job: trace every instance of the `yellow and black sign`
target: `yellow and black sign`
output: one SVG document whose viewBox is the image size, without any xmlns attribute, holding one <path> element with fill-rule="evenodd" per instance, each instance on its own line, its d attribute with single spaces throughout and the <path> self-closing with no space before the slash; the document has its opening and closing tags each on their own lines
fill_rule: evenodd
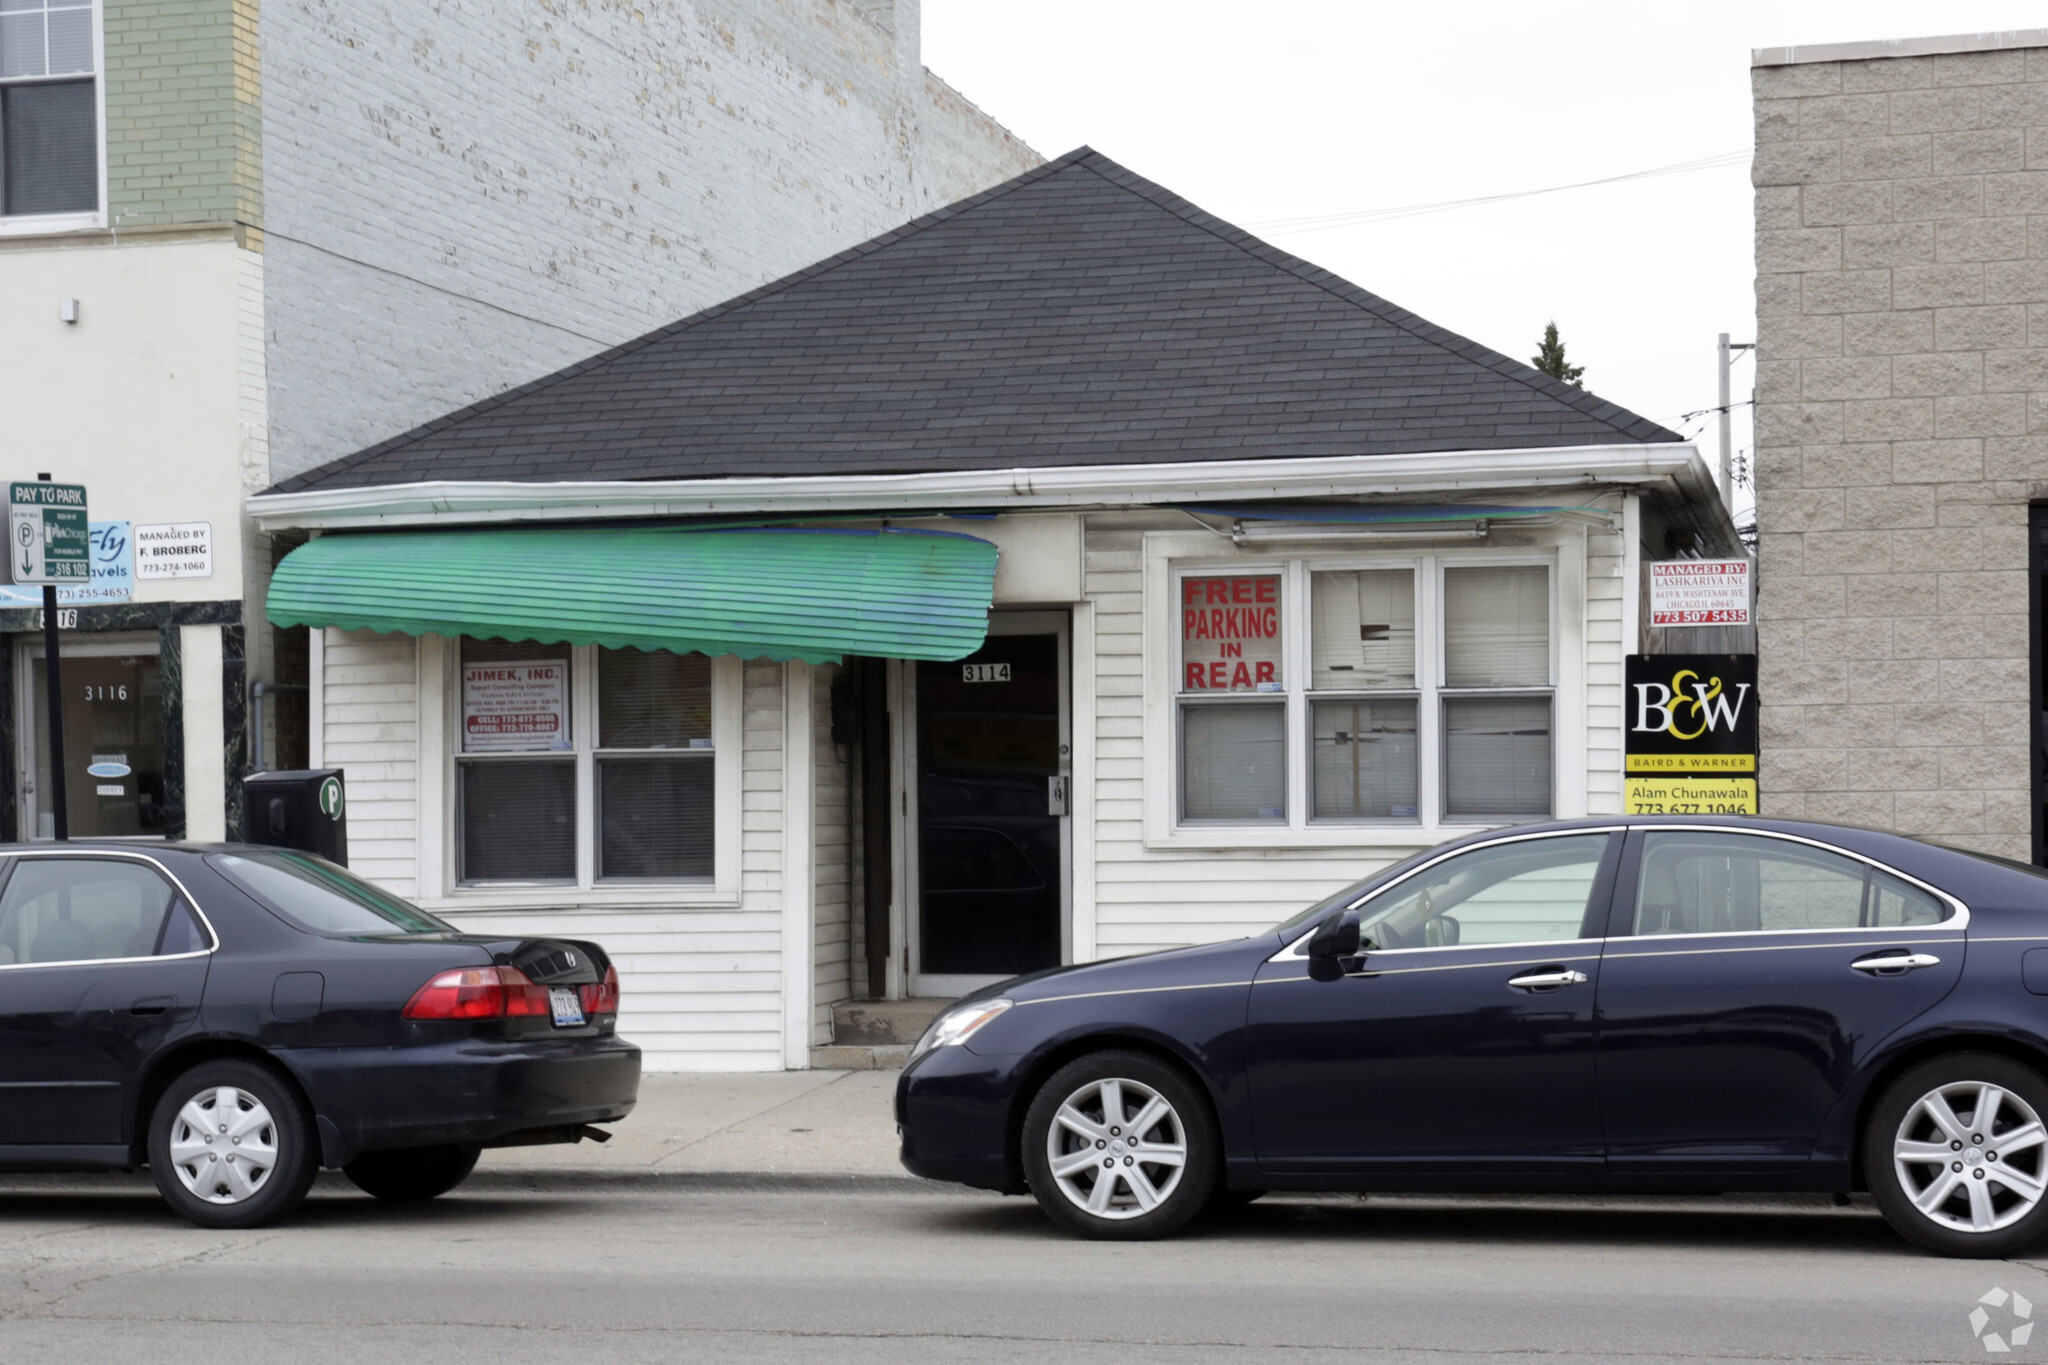
<svg viewBox="0 0 2048 1365">
<path fill-rule="evenodd" d="M 1629 814 L 1753 814 L 1757 812 L 1756 759 L 1758 744 L 1756 666 L 1755 655 L 1629 655 L 1626 661 L 1624 810 Z"/>
</svg>

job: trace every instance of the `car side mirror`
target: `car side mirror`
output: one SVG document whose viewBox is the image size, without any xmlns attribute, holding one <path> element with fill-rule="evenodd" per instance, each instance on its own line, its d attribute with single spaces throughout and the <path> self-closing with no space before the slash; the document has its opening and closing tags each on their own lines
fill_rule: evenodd
<svg viewBox="0 0 2048 1365">
<path fill-rule="evenodd" d="M 1338 959 L 1359 955 L 1361 942 L 1360 921 L 1356 911 L 1348 910 L 1323 922 L 1307 942 L 1311 978 L 1319 980 L 1332 980 L 1344 975 Z"/>
</svg>

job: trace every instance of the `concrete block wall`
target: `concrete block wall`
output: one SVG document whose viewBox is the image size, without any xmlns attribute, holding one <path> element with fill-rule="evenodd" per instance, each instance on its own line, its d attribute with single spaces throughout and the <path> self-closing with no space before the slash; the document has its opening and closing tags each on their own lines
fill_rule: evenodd
<svg viewBox="0 0 2048 1365">
<path fill-rule="evenodd" d="M 923 69 L 918 59 L 916 0 L 643 0 L 637 5 L 564 5 L 541 0 L 445 0 L 429 7 L 392 0 L 292 0 L 263 7 L 262 30 L 270 456 L 277 479 L 307 469 L 759 285 L 1038 164 L 1039 156 Z"/>
<path fill-rule="evenodd" d="M 2048 497 L 2048 32 L 1760 53 L 1753 74 L 1756 125 L 1757 405 L 1762 803 L 1765 813 L 1878 825 L 2024 859 L 2030 856 L 2027 522 L 2029 501 Z"/>
</svg>

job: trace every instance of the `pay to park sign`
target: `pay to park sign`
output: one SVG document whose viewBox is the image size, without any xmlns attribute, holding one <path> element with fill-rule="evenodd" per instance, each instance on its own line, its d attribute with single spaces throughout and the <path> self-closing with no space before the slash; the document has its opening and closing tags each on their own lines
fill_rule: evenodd
<svg viewBox="0 0 2048 1365">
<path fill-rule="evenodd" d="M 9 561 L 11 582 L 21 585 L 84 584 L 92 578 L 91 547 L 85 486 L 39 482 L 11 482 L 9 514 Z"/>
<path fill-rule="evenodd" d="M 1757 812 L 1758 705 L 1755 656 L 1747 654 L 1627 655 L 1626 664 L 1624 807 L 1627 814 L 1753 814 Z"/>
</svg>

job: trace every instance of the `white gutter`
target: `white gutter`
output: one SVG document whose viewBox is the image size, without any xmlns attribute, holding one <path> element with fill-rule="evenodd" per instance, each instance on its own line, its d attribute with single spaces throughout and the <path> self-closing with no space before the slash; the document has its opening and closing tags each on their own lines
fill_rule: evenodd
<svg viewBox="0 0 2048 1365">
<path fill-rule="evenodd" d="M 246 504 L 261 530 L 395 527 L 584 519 L 769 515 L 1140 506 L 1245 498 L 1449 494 L 1515 488 L 1666 484 L 1695 504 L 1717 503 L 1716 485 L 1701 455 L 1690 442 L 1389 455 L 1107 465 L 889 475 L 847 475 L 655 481 L 528 482 L 451 480 L 254 495 Z"/>
</svg>

